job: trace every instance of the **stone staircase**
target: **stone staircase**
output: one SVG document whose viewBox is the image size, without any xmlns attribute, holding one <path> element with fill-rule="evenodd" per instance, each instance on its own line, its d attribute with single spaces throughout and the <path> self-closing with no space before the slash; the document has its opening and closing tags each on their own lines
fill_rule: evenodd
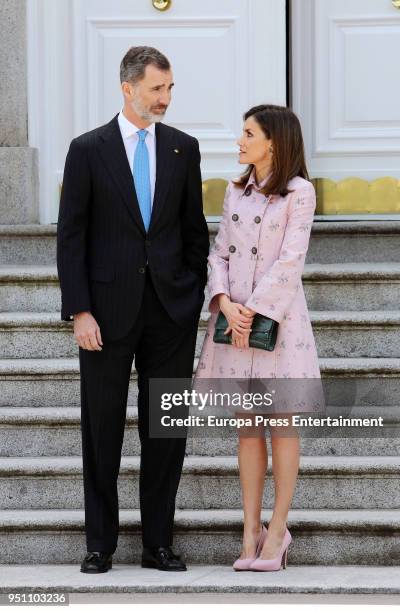
<svg viewBox="0 0 400 612">
<path fill-rule="evenodd" d="M 337 397 L 346 403 L 354 399 L 359 415 L 380 414 L 393 426 L 386 437 L 345 437 L 303 438 L 299 478 L 288 523 L 294 539 L 289 551 L 289 570 L 268 581 L 249 572 L 239 578 L 229 567 L 240 551 L 242 516 L 235 441 L 234 437 L 189 437 L 182 479 L 177 501 L 175 547 L 190 565 L 197 564 L 214 577 L 203 590 L 227 592 L 239 585 L 242 592 L 314 592 L 315 585 L 304 567 L 318 573 L 330 569 L 330 574 L 340 576 L 326 592 L 351 592 L 355 583 L 348 580 L 357 565 L 370 576 L 373 566 L 380 577 L 385 566 L 390 566 L 393 585 L 386 580 L 376 584 L 376 592 L 400 593 L 400 443 L 399 438 L 400 352 L 400 221 L 314 222 L 303 280 L 318 349 L 322 376 L 331 379 Z M 72 334 L 72 324 L 60 321 L 60 296 L 55 263 L 55 226 L 0 226 L 0 493 L 0 576 L 0 592 L 13 587 L 29 590 L 22 573 L 17 580 L 12 566 L 23 563 L 33 571 L 36 564 L 50 564 L 37 579 L 43 588 L 50 588 L 48 578 L 50 567 L 65 565 L 71 579 L 57 580 L 66 590 L 98 588 L 78 568 L 85 551 L 80 425 L 78 352 Z M 119 482 L 120 534 L 114 561 L 116 568 L 139 561 L 141 548 L 138 494 L 139 449 L 136 405 L 136 377 L 133 369 L 128 400 L 127 420 Z M 264 499 L 264 520 L 269 521 L 274 485 L 269 477 Z M 196 590 L 188 578 L 175 577 L 169 591 Z M 128 591 L 146 591 L 143 571 L 136 571 L 137 580 L 125 585 Z M 205 311 L 200 320 L 195 368 L 209 314 Z M 367 578 L 357 592 L 371 592 L 371 578 Z M 148 580 L 172 580 L 154 571 Z M 110 571 L 103 580 L 113 581 Z M 210 224 L 211 235 L 217 226 Z"/>
</svg>

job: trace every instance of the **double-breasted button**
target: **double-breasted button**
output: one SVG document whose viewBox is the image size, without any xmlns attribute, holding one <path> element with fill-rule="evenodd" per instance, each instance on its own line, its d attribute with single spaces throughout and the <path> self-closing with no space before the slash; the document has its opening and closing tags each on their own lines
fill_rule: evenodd
<svg viewBox="0 0 400 612">
<path fill-rule="evenodd" d="M 233 221 L 237 221 L 239 218 L 239 217 L 236 213 L 232 215 L 232 219 Z"/>
<path fill-rule="evenodd" d="M 144 274 L 145 272 L 145 268 L 143 267 L 139 267 L 138 270 L 139 273 Z"/>
<path fill-rule="evenodd" d="M 256 247 L 252 247 L 251 251 L 254 255 L 255 254 L 257 253 L 257 249 Z"/>
<path fill-rule="evenodd" d="M 256 224 L 260 223 L 261 219 L 260 216 L 256 216 L 254 219 L 255 223 L 258 223 Z"/>
<path fill-rule="evenodd" d="M 236 251 L 236 247 L 234 245 L 230 245 L 229 248 L 229 252 L 234 253 Z"/>
<path fill-rule="evenodd" d="M 244 194 L 246 195 L 244 196 L 250 196 L 251 192 L 251 188 L 249 185 L 245 190 Z"/>
</svg>

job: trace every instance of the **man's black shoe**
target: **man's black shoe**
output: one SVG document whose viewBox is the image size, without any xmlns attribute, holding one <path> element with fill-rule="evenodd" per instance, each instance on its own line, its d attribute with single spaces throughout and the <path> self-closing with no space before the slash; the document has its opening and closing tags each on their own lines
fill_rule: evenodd
<svg viewBox="0 0 400 612">
<path fill-rule="evenodd" d="M 86 556 L 82 562 L 80 571 L 86 573 L 103 573 L 107 571 L 112 568 L 112 553 L 104 552 L 87 552 Z"/>
<path fill-rule="evenodd" d="M 179 555 L 175 555 L 170 547 L 160 547 L 156 548 L 144 548 L 142 554 L 141 568 L 152 568 L 165 571 L 186 571 L 187 569 L 185 563 L 181 560 Z"/>
</svg>

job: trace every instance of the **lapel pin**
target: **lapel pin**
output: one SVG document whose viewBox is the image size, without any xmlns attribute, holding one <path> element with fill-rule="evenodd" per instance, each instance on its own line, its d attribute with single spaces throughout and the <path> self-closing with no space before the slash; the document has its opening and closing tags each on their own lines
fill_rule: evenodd
<svg viewBox="0 0 400 612">
<path fill-rule="evenodd" d="M 178 154 L 180 153 L 179 149 L 175 148 L 174 151 L 177 155 Z"/>
</svg>

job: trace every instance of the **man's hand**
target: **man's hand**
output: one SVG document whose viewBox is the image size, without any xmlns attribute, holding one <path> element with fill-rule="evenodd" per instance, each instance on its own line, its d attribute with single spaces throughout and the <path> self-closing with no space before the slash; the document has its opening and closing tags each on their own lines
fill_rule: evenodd
<svg viewBox="0 0 400 612">
<path fill-rule="evenodd" d="M 82 349 L 91 350 L 102 350 L 101 346 L 103 345 L 101 337 L 100 329 L 95 319 L 90 312 L 82 312 L 74 315 L 74 336 L 78 344 Z"/>
</svg>

